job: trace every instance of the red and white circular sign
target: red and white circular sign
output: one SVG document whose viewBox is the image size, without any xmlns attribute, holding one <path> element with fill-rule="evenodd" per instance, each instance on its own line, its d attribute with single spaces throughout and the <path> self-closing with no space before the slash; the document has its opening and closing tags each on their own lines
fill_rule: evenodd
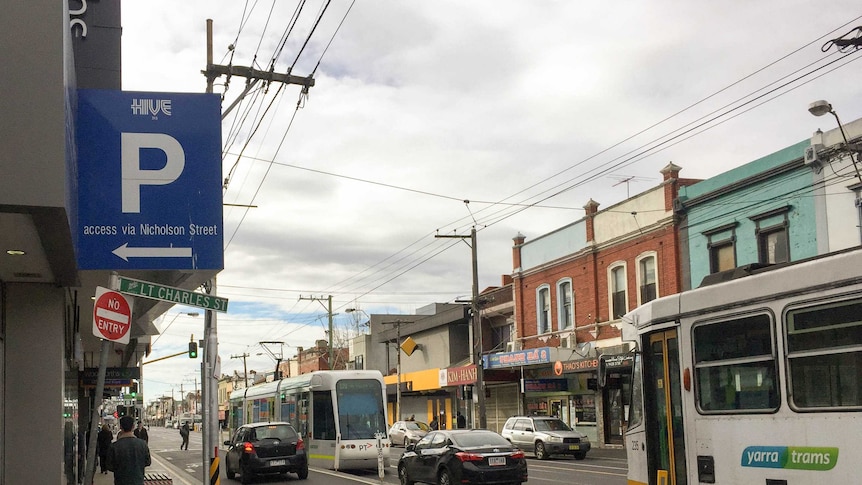
<svg viewBox="0 0 862 485">
<path fill-rule="evenodd" d="M 121 343 L 128 343 L 130 339 L 130 334 L 132 307 L 132 302 L 121 293 L 101 287 L 97 287 L 96 291 L 93 315 L 93 332 L 96 337 Z"/>
</svg>

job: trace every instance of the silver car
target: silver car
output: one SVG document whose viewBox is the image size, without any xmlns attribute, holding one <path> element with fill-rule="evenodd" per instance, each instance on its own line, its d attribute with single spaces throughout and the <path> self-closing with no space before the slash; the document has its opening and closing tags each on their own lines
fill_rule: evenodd
<svg viewBox="0 0 862 485">
<path fill-rule="evenodd" d="M 391 427 L 389 431 L 389 439 L 393 445 L 398 444 L 406 447 L 409 444 L 415 444 L 420 440 L 430 431 L 430 427 L 425 423 L 417 421 L 396 421 Z"/>
<path fill-rule="evenodd" d="M 591 444 L 587 436 L 571 428 L 564 422 L 556 417 L 540 416 L 518 416 L 507 419 L 501 432 L 502 436 L 523 450 L 533 451 L 537 459 L 546 459 L 555 454 L 569 454 L 582 461 L 590 449 Z"/>
</svg>

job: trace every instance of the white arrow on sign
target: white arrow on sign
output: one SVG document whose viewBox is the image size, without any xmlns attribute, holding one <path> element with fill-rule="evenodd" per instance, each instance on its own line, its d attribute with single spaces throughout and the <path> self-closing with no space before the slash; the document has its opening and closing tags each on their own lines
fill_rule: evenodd
<svg viewBox="0 0 862 485">
<path fill-rule="evenodd" d="M 192 257 L 192 248 L 174 247 L 165 248 L 151 247 L 146 247 L 132 248 L 128 247 L 128 242 L 124 244 L 111 252 L 127 262 L 129 257 L 148 258 L 183 257 Z"/>
</svg>

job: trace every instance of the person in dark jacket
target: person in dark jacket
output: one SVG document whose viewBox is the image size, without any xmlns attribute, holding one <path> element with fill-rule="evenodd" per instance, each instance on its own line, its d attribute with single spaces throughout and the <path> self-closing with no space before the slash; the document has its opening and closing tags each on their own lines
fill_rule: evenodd
<svg viewBox="0 0 862 485">
<path fill-rule="evenodd" d="M 135 430 L 134 432 L 135 436 L 147 442 L 148 442 L 148 432 L 141 422 L 139 420 L 138 422 L 138 426 Z"/>
<path fill-rule="evenodd" d="M 146 467 L 151 465 L 151 456 L 147 443 L 135 437 L 133 430 L 135 420 L 130 416 L 123 416 L 120 420 L 121 432 L 115 442 L 110 445 L 106 459 L 108 469 L 114 473 L 114 485 L 144 485 L 144 471 Z"/>
<path fill-rule="evenodd" d="M 466 419 L 464 415 L 459 411 L 456 416 L 456 426 L 458 429 L 462 429 L 466 428 Z"/>
<path fill-rule="evenodd" d="M 109 425 L 106 422 L 101 428 L 97 435 L 97 454 L 98 454 L 101 473 L 107 474 L 108 470 L 107 465 L 107 454 L 113 440 L 113 434 L 110 429 Z"/>
<path fill-rule="evenodd" d="M 188 450 L 189 438 L 190 431 L 189 426 L 187 421 L 182 426 L 179 431 L 182 438 L 182 441 L 180 449 Z"/>
<path fill-rule="evenodd" d="M 435 417 L 429 424 L 430 429 L 433 430 L 438 430 L 439 427 L 437 418 Z"/>
</svg>

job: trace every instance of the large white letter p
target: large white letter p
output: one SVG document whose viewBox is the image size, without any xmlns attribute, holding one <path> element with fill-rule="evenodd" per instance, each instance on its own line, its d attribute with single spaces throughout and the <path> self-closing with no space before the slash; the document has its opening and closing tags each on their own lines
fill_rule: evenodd
<svg viewBox="0 0 862 485">
<path fill-rule="evenodd" d="M 166 134 L 152 133 L 121 133 L 121 171 L 122 213 L 140 213 L 140 186 L 145 185 L 165 185 L 176 181 L 183 172 L 185 161 L 184 152 L 179 142 L 174 138 Z M 140 152 L 142 148 L 160 149 L 166 154 L 166 163 L 160 170 L 142 170 L 140 166 Z"/>
</svg>

